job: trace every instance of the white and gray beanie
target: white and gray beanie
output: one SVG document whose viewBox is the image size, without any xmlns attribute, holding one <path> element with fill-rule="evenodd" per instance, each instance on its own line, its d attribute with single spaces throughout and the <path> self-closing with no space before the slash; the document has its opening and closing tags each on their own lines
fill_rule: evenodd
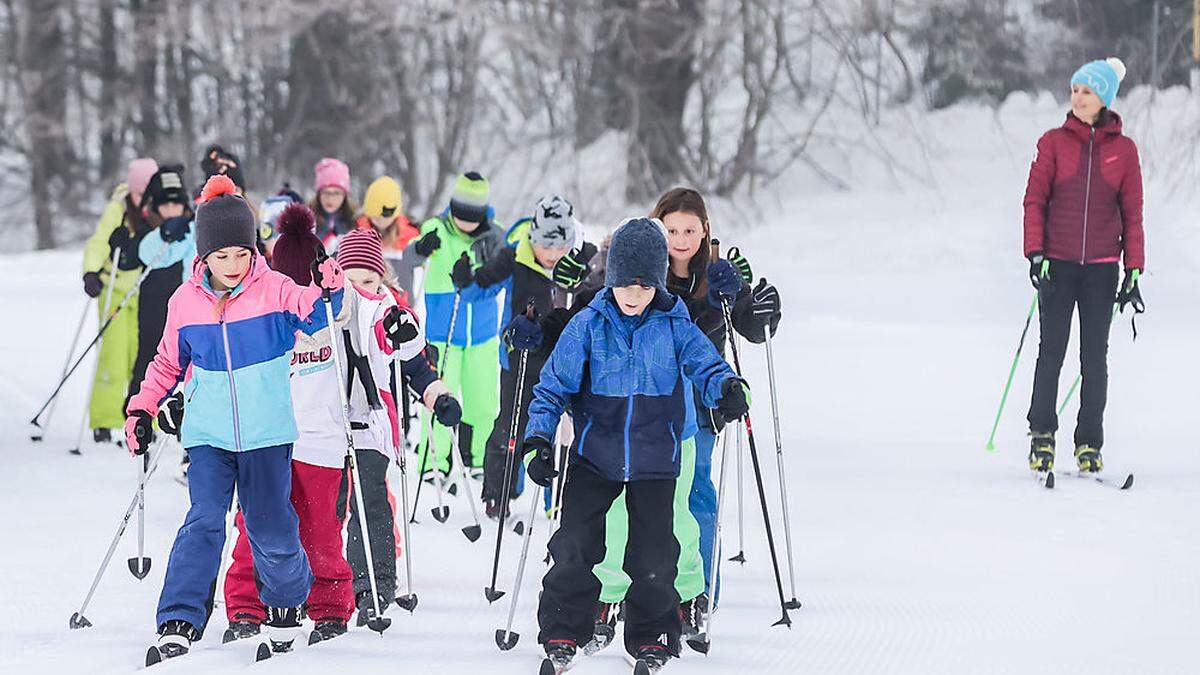
<svg viewBox="0 0 1200 675">
<path fill-rule="evenodd" d="M 573 206 L 559 195 L 551 195 L 540 199 L 535 207 L 533 218 L 529 233 L 531 243 L 538 246 L 559 249 L 572 248 L 575 244 L 578 225 L 573 215 Z"/>
</svg>

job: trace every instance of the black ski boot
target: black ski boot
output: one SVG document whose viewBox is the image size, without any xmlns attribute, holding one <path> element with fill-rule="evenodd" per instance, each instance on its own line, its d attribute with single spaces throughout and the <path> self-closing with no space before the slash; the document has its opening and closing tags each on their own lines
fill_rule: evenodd
<svg viewBox="0 0 1200 675">
<path fill-rule="evenodd" d="M 93 440 L 95 444 L 111 443 L 113 439 L 112 438 L 111 430 L 106 428 L 93 429 Z"/>
<path fill-rule="evenodd" d="M 255 659 L 260 661 L 269 658 L 272 654 L 290 652 L 296 639 L 301 633 L 302 608 L 298 607 L 282 608 L 272 607 L 267 609 L 265 624 L 267 628 L 268 641 L 260 644 Z"/>
<path fill-rule="evenodd" d="M 1029 466 L 1032 471 L 1043 472 L 1048 472 L 1053 470 L 1055 454 L 1055 441 L 1053 433 L 1045 432 L 1031 432 L 1031 447 L 1029 455 Z"/>
<path fill-rule="evenodd" d="M 508 508 L 502 508 L 500 499 L 489 499 L 484 500 L 485 509 L 485 513 L 487 517 L 493 520 L 498 521 L 502 513 L 504 518 L 508 519 L 510 512 Z"/>
<path fill-rule="evenodd" d="M 682 631 L 682 639 L 689 640 L 699 635 L 703 618 L 707 613 L 709 604 L 707 595 L 703 593 L 694 599 L 681 603 L 679 609 Z"/>
<path fill-rule="evenodd" d="M 574 640 L 567 639 L 563 640 L 548 640 L 545 644 L 546 657 L 542 661 L 539 671 L 539 675 L 560 675 L 572 667 L 576 653 L 576 644 Z"/>
<path fill-rule="evenodd" d="M 374 606 L 371 599 L 371 590 L 366 590 L 357 594 L 356 599 L 356 606 L 358 610 L 358 614 L 356 624 L 359 627 L 367 626 L 369 622 L 376 618 Z M 384 613 L 390 604 L 389 599 L 380 596 L 379 600 L 380 614 Z"/>
<path fill-rule="evenodd" d="M 181 620 L 171 620 L 164 623 L 159 629 L 159 638 L 156 645 L 150 647 L 146 654 L 146 667 L 154 665 L 164 660 L 184 655 L 189 652 L 191 644 L 199 639 L 199 633 L 192 624 Z"/>
<path fill-rule="evenodd" d="M 261 628 L 260 622 L 254 617 L 243 614 L 235 615 L 235 620 L 231 622 L 223 634 L 222 639 L 223 644 L 242 639 L 254 637 L 260 634 Z"/>
<path fill-rule="evenodd" d="M 347 631 L 347 623 L 341 619 L 333 618 L 320 619 L 316 621 L 314 629 L 310 634 L 308 644 L 311 645 L 324 641 L 330 640 L 339 636 L 344 635 Z"/>
<path fill-rule="evenodd" d="M 653 643 L 639 647 L 635 656 L 634 675 L 651 675 L 658 672 L 673 656 L 670 650 L 665 645 L 658 643 Z"/>
<path fill-rule="evenodd" d="M 584 655 L 589 656 L 602 650 L 612 643 L 616 633 L 616 626 L 622 607 L 622 603 L 602 603 L 597 605 L 593 638 L 582 648 Z"/>
</svg>

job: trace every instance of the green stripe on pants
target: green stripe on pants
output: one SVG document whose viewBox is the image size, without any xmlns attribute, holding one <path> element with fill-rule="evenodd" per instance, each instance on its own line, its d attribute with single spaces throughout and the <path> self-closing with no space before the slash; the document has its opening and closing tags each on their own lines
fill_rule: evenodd
<svg viewBox="0 0 1200 675">
<path fill-rule="evenodd" d="M 675 486 L 673 505 L 673 524 L 674 534 L 680 545 L 680 552 L 675 587 L 682 601 L 686 601 L 699 596 L 705 589 L 703 563 L 700 551 L 700 531 L 698 523 L 689 508 L 689 498 L 695 471 L 696 450 L 694 437 L 683 441 L 681 445 L 681 472 Z M 623 601 L 632 581 L 623 569 L 628 530 L 628 519 L 624 491 L 607 512 L 605 527 L 606 558 L 592 570 L 602 585 L 600 602 L 613 603 Z"/>
</svg>

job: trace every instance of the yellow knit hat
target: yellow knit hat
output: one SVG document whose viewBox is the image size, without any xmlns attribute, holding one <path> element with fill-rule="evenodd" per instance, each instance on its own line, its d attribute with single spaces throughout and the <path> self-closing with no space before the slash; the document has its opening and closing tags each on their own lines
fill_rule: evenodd
<svg viewBox="0 0 1200 675">
<path fill-rule="evenodd" d="M 399 214 L 403 205 L 400 185 L 391 176 L 382 176 L 370 183 L 365 196 L 363 210 L 368 217 L 391 217 Z"/>
</svg>

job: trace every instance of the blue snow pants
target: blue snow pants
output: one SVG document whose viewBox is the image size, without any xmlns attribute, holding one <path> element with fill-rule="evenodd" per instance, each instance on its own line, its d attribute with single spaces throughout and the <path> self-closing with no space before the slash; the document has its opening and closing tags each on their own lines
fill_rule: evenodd
<svg viewBox="0 0 1200 675">
<path fill-rule="evenodd" d="M 209 616 L 226 534 L 226 518 L 236 486 L 254 560 L 260 598 L 266 607 L 298 607 L 306 601 L 314 578 L 299 538 L 298 519 L 290 500 L 292 444 L 287 444 L 234 453 L 205 445 L 189 448 L 188 488 L 191 506 L 172 546 L 157 611 L 157 626 L 171 620 L 185 620 L 202 633 Z"/>
</svg>

